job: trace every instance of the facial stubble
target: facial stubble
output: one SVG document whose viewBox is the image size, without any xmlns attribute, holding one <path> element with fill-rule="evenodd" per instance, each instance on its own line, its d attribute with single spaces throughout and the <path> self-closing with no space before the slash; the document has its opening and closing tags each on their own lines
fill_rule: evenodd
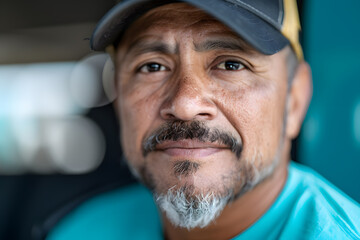
<svg viewBox="0 0 360 240">
<path fill-rule="evenodd" d="M 271 175 L 278 164 L 279 160 L 279 155 L 282 144 L 281 143 L 274 159 L 269 166 L 263 166 L 263 160 L 260 151 L 255 151 L 252 159 L 241 159 L 242 145 L 240 139 L 236 139 L 230 134 L 217 129 L 207 127 L 204 123 L 196 121 L 189 122 L 175 121 L 166 124 L 157 130 L 148 138 L 143 143 L 143 156 L 145 157 L 152 152 L 156 150 L 156 145 L 168 140 L 175 141 L 186 139 L 191 139 L 204 142 L 215 142 L 226 145 L 236 157 L 234 163 L 236 167 L 229 172 L 221 175 L 221 184 L 217 184 L 204 189 L 198 189 L 193 182 L 180 183 L 180 178 L 192 178 L 202 168 L 201 164 L 193 160 L 185 159 L 176 161 L 173 165 L 173 174 L 179 181 L 179 183 L 172 186 L 168 186 L 168 189 L 159 189 L 153 173 L 149 169 L 149 163 L 145 161 L 144 165 L 137 172 L 141 180 L 153 193 L 154 198 L 157 204 L 174 226 L 190 229 L 198 227 L 202 228 L 207 226 L 217 218 L 228 203 L 234 201 Z M 221 161 L 220 158 L 215 161 Z"/>
</svg>

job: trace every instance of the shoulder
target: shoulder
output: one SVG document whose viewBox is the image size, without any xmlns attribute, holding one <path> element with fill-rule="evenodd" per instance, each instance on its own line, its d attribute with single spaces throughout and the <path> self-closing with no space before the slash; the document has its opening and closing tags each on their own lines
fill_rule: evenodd
<svg viewBox="0 0 360 240">
<path fill-rule="evenodd" d="M 65 239 L 109 239 L 109 240 L 122 238 L 127 239 L 146 239 L 146 236 L 161 236 L 161 228 L 160 221 L 156 207 L 153 201 L 151 193 L 144 187 L 138 184 L 134 184 L 129 186 L 101 194 L 88 200 L 76 208 L 63 219 L 55 227 L 50 233 L 47 238 L 52 240 Z"/>
<path fill-rule="evenodd" d="M 357 203 L 313 170 L 299 164 L 291 163 L 289 170 L 291 177 L 293 194 L 297 196 L 294 202 L 293 208 L 289 217 L 290 222 L 302 227 L 302 232 L 312 234 L 315 239 L 323 239 L 341 237 L 348 239 L 360 239 L 360 208 L 358 203 Z"/>
</svg>

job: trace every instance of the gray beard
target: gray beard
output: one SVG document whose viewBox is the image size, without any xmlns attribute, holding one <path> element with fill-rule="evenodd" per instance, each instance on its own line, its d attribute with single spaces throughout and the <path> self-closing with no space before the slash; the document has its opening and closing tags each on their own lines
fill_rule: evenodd
<svg viewBox="0 0 360 240">
<path fill-rule="evenodd" d="M 228 194 L 222 197 L 216 196 L 212 193 L 195 195 L 189 199 L 183 191 L 179 189 L 174 192 L 170 190 L 168 190 L 167 194 L 161 194 L 156 197 L 156 201 L 161 210 L 166 213 L 167 217 L 174 226 L 179 227 L 190 229 L 197 227 L 203 228 L 209 225 L 212 221 L 218 217 L 228 202 L 232 195 L 233 194 Z"/>
<path fill-rule="evenodd" d="M 287 113 L 285 108 L 284 119 L 284 123 L 282 131 L 282 135 L 278 149 L 274 158 L 268 166 L 261 167 L 263 160 L 260 154 L 255 154 L 252 160 L 246 161 L 242 160 L 243 164 L 225 178 L 231 179 L 233 183 L 241 182 L 241 187 L 239 192 L 234 192 L 234 185 L 223 186 L 224 191 L 221 193 L 213 191 L 209 191 L 205 193 L 190 193 L 188 189 L 183 187 L 175 190 L 175 186 L 171 188 L 165 193 L 156 193 L 155 187 L 151 181 L 145 181 L 144 176 L 141 174 L 130 165 L 130 169 L 136 177 L 147 185 L 152 189 L 154 198 L 160 209 L 164 212 L 171 223 L 176 227 L 188 228 L 188 230 L 199 227 L 204 228 L 216 220 L 228 203 L 234 201 L 244 194 L 252 189 L 273 174 L 280 161 L 284 140 L 286 125 L 286 119 Z M 189 186 L 194 189 L 194 186 Z"/>
<path fill-rule="evenodd" d="M 160 209 L 164 212 L 171 223 L 176 227 L 188 228 L 188 230 L 199 227 L 199 228 L 203 228 L 214 222 L 221 213 L 227 204 L 235 200 L 253 188 L 271 175 L 278 164 L 280 159 L 278 153 L 277 155 L 270 165 L 260 170 L 256 167 L 254 163 L 250 163 L 246 170 L 248 174 L 245 174 L 240 170 L 236 176 L 232 176 L 232 178 L 237 180 L 241 179 L 243 183 L 240 192 L 234 193 L 234 190 L 231 186 L 224 190 L 225 194 L 221 194 L 213 192 L 202 193 L 198 194 L 189 194 L 189 191 L 185 188 L 181 188 L 177 189 L 171 188 L 165 194 L 154 194 L 155 200 Z"/>
</svg>

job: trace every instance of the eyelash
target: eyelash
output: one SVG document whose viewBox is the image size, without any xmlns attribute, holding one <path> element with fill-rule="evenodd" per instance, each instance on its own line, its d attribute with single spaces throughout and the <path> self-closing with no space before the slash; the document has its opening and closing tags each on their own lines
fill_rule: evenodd
<svg viewBox="0 0 360 240">
<path fill-rule="evenodd" d="M 231 71 L 252 70 L 252 64 L 240 57 L 235 56 L 235 57 L 230 55 L 230 56 L 223 55 L 225 56 L 220 56 L 215 59 L 213 63 L 214 63 L 212 69 L 216 70 Z M 217 67 L 221 64 L 226 64 L 226 62 L 230 62 L 238 64 L 242 66 L 241 69 L 235 70 L 231 70 L 221 69 Z"/>
<path fill-rule="evenodd" d="M 241 61 L 239 60 L 234 60 L 231 59 L 227 60 L 217 61 L 217 64 L 213 67 L 211 68 L 214 70 L 233 71 L 240 71 L 245 69 L 249 69 L 249 67 Z M 158 72 L 165 71 L 169 70 L 169 68 L 157 62 L 150 62 L 143 64 L 137 68 L 136 72 L 141 73 L 149 74 L 150 73 L 154 73 Z M 240 67 L 240 69 L 226 69 L 226 63 L 230 63 L 231 66 L 238 65 L 237 67 Z M 157 67 L 158 69 L 156 70 L 142 69 L 146 67 Z M 218 67 L 221 65 L 223 64 L 225 69 L 222 69 Z M 158 65 L 156 66 L 153 65 Z"/>
<path fill-rule="evenodd" d="M 241 61 L 235 60 L 224 60 L 226 61 L 222 61 L 215 65 L 214 69 L 229 71 L 239 71 L 247 68 L 245 64 L 244 65 Z M 240 69 L 230 69 L 232 67 L 238 68 Z M 227 67 L 229 67 L 230 68 L 228 69 Z M 228 64 L 230 65 L 227 65 Z M 222 65 L 224 66 L 221 66 Z M 222 67 L 224 68 L 221 68 Z"/>
<path fill-rule="evenodd" d="M 168 70 L 168 68 L 161 64 L 156 62 L 148 62 L 150 63 L 146 63 L 140 66 L 137 70 L 137 72 L 144 73 L 150 73 L 157 72 L 161 71 Z M 153 71 L 148 69 L 145 70 L 147 71 L 143 71 L 141 70 L 145 67 L 156 67 L 153 65 L 158 65 L 156 66 L 160 68 L 161 69 Z"/>
</svg>

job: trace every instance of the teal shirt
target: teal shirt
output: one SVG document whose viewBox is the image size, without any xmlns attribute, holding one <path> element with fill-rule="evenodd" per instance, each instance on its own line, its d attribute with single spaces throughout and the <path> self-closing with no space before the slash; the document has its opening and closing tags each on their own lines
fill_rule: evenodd
<svg viewBox="0 0 360 240">
<path fill-rule="evenodd" d="M 291 163 L 289 167 L 289 173 L 287 181 L 282 191 L 275 202 L 266 213 L 244 232 L 234 238 L 234 240 L 253 239 L 347 239 L 360 239 L 360 206 L 312 170 L 299 164 Z M 101 195 L 89 200 L 80 206 L 63 219 L 48 235 L 48 240 L 99 239 L 109 240 L 130 239 L 145 239 L 158 240 L 163 239 L 161 223 L 158 212 L 151 195 L 143 186 L 137 184 Z"/>
</svg>

